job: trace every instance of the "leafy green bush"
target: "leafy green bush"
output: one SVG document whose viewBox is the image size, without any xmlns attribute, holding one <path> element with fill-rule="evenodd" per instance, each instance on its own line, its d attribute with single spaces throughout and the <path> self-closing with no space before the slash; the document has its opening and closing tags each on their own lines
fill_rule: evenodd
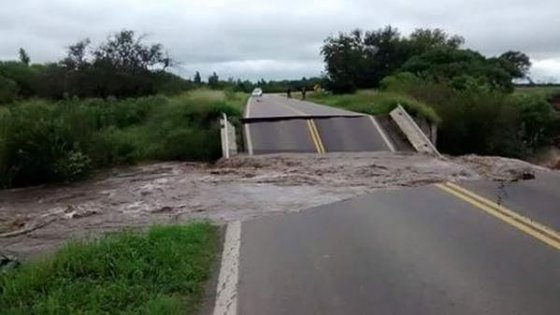
<svg viewBox="0 0 560 315">
<path fill-rule="evenodd" d="M 53 164 L 53 172 L 57 178 L 68 180 L 75 180 L 80 178 L 84 175 L 90 170 L 91 166 L 91 159 L 86 155 L 77 149 L 72 151 L 71 151 L 57 160 Z"/>
<path fill-rule="evenodd" d="M 390 76 L 385 77 L 380 83 L 380 90 L 384 91 L 399 92 L 403 92 L 420 81 L 418 77 L 413 74 L 409 72 L 400 72 Z"/>
<path fill-rule="evenodd" d="M 3 173 L 0 173 L 0 181 L 5 185 L 26 185 L 65 179 L 60 177 L 64 172 L 56 172 L 55 164 L 69 157 L 72 151 L 83 151 L 83 147 L 94 131 L 91 127 L 87 114 L 75 108 L 68 107 L 64 104 L 56 106 L 42 101 L 32 101 L 7 108 L 10 113 L 3 123 L 4 127 L 3 154 L 6 166 L 2 167 Z"/>
<path fill-rule="evenodd" d="M 512 76 L 508 71 L 512 65 L 508 63 L 503 64 L 498 60 L 492 58 L 488 59 L 481 54 L 471 50 L 465 50 L 446 47 L 440 47 L 440 48 L 429 50 L 420 55 L 413 56 L 407 62 L 403 64 L 399 71 L 412 73 L 426 80 L 449 83 L 457 89 L 463 89 L 467 87 L 460 84 L 467 81 L 475 81 L 492 89 L 500 90 L 509 92 L 513 91 Z"/>
<path fill-rule="evenodd" d="M 80 101 L 75 99 L 56 102 L 36 100 L 13 104 L 0 110 L 0 187 L 33 185 L 53 181 L 75 180 L 85 175 L 92 169 L 121 164 L 130 164 L 146 160 L 195 160 L 210 161 L 219 157 L 221 153 L 218 118 L 224 112 L 234 119 L 240 117 L 247 96 L 236 93 L 227 95 L 219 91 L 196 91 L 173 97 L 156 96 L 119 101 L 95 99 Z"/>
<path fill-rule="evenodd" d="M 12 102 L 17 98 L 18 91 L 18 87 L 17 85 L 13 80 L 0 76 L 0 104 L 4 104 Z"/>
<path fill-rule="evenodd" d="M 385 88 L 390 91 L 399 91 L 430 105 L 435 111 L 442 121 L 439 127 L 438 147 L 444 152 L 452 154 L 461 154 L 472 153 L 522 157 L 530 154 L 540 147 L 551 143 L 559 131 L 555 127 L 558 123 L 558 115 L 542 95 L 512 94 L 489 88 L 485 85 L 471 79 L 465 79 L 463 87 L 457 88 L 452 84 L 421 80 L 412 80 L 408 76 L 405 81 L 396 76 L 386 80 Z"/>
<path fill-rule="evenodd" d="M 21 62 L 15 61 L 0 61 L 0 77 L 10 80 L 10 85 L 15 84 L 15 90 L 18 96 L 28 97 L 34 94 L 34 86 L 40 67 L 33 66 L 29 66 Z M 0 88 L 1 86 L 4 84 L 0 84 Z M 12 90 L 14 87 L 10 87 Z"/>
</svg>

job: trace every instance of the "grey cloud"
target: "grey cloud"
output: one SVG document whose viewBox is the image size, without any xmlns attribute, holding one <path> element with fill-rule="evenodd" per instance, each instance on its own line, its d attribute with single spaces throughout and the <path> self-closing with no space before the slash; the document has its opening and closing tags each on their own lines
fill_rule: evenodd
<svg viewBox="0 0 560 315">
<path fill-rule="evenodd" d="M 319 51 L 322 41 L 329 35 L 358 28 L 370 30 L 389 24 L 399 27 L 405 35 L 418 27 L 439 27 L 467 38 L 466 46 L 490 55 L 496 55 L 506 50 L 513 49 L 528 52 L 535 64 L 533 75 L 548 79 L 560 77 L 560 38 L 556 35 L 560 26 L 560 3 L 554 0 L 540 0 L 538 4 L 520 0 L 475 0 L 467 1 L 451 0 L 395 1 L 365 0 L 294 0 L 274 1 L 222 0 L 189 1 L 173 0 L 162 1 L 140 0 L 85 0 L 81 1 L 63 0 L 21 0 L 3 4 L 0 14 L 0 58 L 15 58 L 19 47 L 25 47 L 36 62 L 53 61 L 63 56 L 65 46 L 86 37 L 98 42 L 114 31 L 129 28 L 149 35 L 149 39 L 162 42 L 180 64 L 174 71 L 189 77 L 197 70 L 207 74 L 216 71 L 223 77 L 260 78 L 273 79 L 318 75 L 323 68 Z"/>
</svg>

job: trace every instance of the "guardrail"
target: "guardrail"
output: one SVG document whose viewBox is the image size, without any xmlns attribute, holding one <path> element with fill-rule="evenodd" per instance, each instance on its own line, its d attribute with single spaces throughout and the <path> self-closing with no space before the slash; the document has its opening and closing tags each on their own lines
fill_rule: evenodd
<svg viewBox="0 0 560 315">
<path fill-rule="evenodd" d="M 390 112 L 390 116 L 395 122 L 400 129 L 405 135 L 412 145 L 416 151 L 426 153 L 433 154 L 437 156 L 441 156 L 441 155 L 435 146 L 420 128 L 414 120 L 406 111 L 400 104 L 394 110 Z"/>
<path fill-rule="evenodd" d="M 220 119 L 221 133 L 220 131 L 221 136 L 222 154 L 223 158 L 229 159 L 231 155 L 237 155 L 238 151 L 236 139 L 236 134 L 234 126 L 229 122 L 226 114 L 222 112 L 222 116 Z"/>
</svg>

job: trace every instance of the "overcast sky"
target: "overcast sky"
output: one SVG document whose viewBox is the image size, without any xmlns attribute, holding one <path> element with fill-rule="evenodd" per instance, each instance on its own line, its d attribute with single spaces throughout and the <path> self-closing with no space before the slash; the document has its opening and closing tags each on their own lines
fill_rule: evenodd
<svg viewBox="0 0 560 315">
<path fill-rule="evenodd" d="M 19 47 L 25 47 L 34 62 L 55 61 L 65 55 L 65 46 L 87 37 L 96 43 L 106 38 L 107 34 L 127 28 L 149 35 L 148 40 L 161 42 L 179 63 L 175 71 L 190 78 L 198 69 L 205 78 L 214 70 L 223 78 L 264 79 L 300 78 L 319 75 L 324 68 L 319 51 L 323 41 L 329 35 L 358 28 L 372 30 L 390 24 L 399 28 L 404 35 L 419 27 L 440 28 L 465 37 L 466 47 L 478 50 L 487 55 L 497 55 L 506 50 L 520 50 L 527 53 L 533 60 L 532 76 L 535 80 L 560 82 L 560 2 L 556 0 L 347 0 L 288 0 L 276 1 L 254 0 L 15 0 L 0 0 L 0 59 L 15 59 Z"/>
</svg>

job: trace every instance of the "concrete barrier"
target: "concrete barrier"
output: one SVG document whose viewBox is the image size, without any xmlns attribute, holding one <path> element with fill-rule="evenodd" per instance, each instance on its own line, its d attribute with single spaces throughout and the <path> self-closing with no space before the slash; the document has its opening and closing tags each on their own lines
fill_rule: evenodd
<svg viewBox="0 0 560 315">
<path fill-rule="evenodd" d="M 412 145 L 416 151 L 426 153 L 433 154 L 438 156 L 442 156 L 438 151 L 434 145 L 426 135 L 420 128 L 413 118 L 411 117 L 401 105 L 400 105 L 390 113 L 390 116 L 407 138 Z"/>
<path fill-rule="evenodd" d="M 220 118 L 221 134 L 222 154 L 223 158 L 227 159 L 231 156 L 237 154 L 238 152 L 235 127 L 228 121 L 226 114 L 222 113 L 222 117 Z"/>
</svg>

